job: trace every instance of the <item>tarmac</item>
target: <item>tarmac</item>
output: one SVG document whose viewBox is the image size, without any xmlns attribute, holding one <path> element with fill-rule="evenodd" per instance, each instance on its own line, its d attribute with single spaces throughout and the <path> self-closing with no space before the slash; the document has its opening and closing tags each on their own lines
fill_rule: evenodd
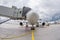
<svg viewBox="0 0 60 40">
<path fill-rule="evenodd" d="M 32 29 L 31 31 L 29 27 L 27 30 L 25 26 L 21 26 L 19 25 L 19 21 L 15 20 L 16 21 L 13 20 L 11 20 L 2 24 L 0 24 L 0 40 L 60 40 L 60 24 L 55 24 L 47 26 L 41 27 L 36 27 L 34 31 Z"/>
</svg>

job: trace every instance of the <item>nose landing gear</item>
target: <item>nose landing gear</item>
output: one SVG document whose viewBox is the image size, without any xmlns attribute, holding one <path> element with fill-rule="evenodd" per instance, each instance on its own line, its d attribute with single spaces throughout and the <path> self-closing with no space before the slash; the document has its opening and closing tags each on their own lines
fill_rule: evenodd
<svg viewBox="0 0 60 40">
<path fill-rule="evenodd" d="M 31 30 L 35 30 L 35 28 L 33 27 L 31 27 Z"/>
</svg>

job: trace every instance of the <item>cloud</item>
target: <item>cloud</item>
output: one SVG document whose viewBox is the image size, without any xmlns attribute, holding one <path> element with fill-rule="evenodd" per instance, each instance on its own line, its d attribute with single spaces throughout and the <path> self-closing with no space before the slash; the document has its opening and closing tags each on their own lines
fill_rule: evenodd
<svg viewBox="0 0 60 40">
<path fill-rule="evenodd" d="M 25 6 L 30 7 L 36 11 L 37 11 L 40 16 L 40 18 L 45 19 L 51 20 L 53 15 L 54 15 L 59 12 L 60 14 L 60 0 L 0 0 L 0 5 L 2 5 L 10 7 L 13 5 L 18 6 L 16 7 L 21 7 Z"/>
<path fill-rule="evenodd" d="M 51 20 L 54 14 L 55 15 L 59 10 L 60 12 L 60 0 L 30 0 L 27 6 L 31 7 L 32 8 L 37 11 L 40 15 L 41 18 L 44 19 L 50 19 Z M 57 14 L 57 16 L 58 16 L 58 15 Z"/>
<path fill-rule="evenodd" d="M 0 5 L 1 5 L 5 6 L 10 7 L 13 5 L 13 6 L 22 7 L 23 6 L 23 2 L 22 4 L 23 0 L 1 0 Z"/>
</svg>

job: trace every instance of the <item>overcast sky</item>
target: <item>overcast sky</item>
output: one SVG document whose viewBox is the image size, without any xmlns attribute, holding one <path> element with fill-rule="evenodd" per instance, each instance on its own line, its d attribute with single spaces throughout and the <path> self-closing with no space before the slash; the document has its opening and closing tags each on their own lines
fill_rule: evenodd
<svg viewBox="0 0 60 40">
<path fill-rule="evenodd" d="M 30 7 L 38 12 L 41 18 L 44 18 L 51 19 L 51 18 L 55 13 L 60 12 L 60 0 L 0 0 L 0 5 L 7 6 L 7 7 L 11 7 L 13 5 L 19 7 L 17 8 L 21 7 L 26 6 Z"/>
</svg>

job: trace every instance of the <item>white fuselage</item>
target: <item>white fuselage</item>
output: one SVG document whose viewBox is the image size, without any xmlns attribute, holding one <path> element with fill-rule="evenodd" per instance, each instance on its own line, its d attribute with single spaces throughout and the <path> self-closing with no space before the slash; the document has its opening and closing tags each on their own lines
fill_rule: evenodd
<svg viewBox="0 0 60 40">
<path fill-rule="evenodd" d="M 32 25 L 36 24 L 39 18 L 39 15 L 35 12 L 31 11 L 27 13 L 27 18 L 28 22 Z"/>
</svg>

